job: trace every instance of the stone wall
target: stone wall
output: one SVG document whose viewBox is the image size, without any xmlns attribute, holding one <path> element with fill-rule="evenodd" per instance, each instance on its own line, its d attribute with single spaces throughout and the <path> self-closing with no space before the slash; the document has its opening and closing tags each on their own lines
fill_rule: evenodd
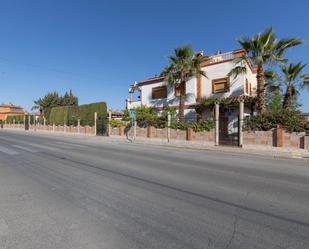
<svg viewBox="0 0 309 249">
<path fill-rule="evenodd" d="M 291 133 L 285 133 L 284 131 L 283 136 L 283 147 L 296 148 L 304 148 L 304 140 L 305 134 L 304 132 L 296 133 L 295 132 Z"/>
<path fill-rule="evenodd" d="M 95 133 L 95 128 L 90 126 L 81 126 L 80 125 L 79 130 L 77 126 L 66 126 L 54 125 L 56 126 L 50 125 L 39 125 L 33 126 L 35 125 L 30 125 L 29 128 L 31 130 L 43 131 L 56 132 L 62 132 L 79 134 L 92 135 L 96 134 Z M 9 129 L 25 129 L 23 124 L 6 124 L 2 127 Z"/>
<path fill-rule="evenodd" d="M 288 133 L 283 130 L 282 135 L 282 147 L 277 144 L 278 135 L 275 128 L 274 130 L 266 131 L 244 131 L 243 136 L 243 144 L 246 145 L 258 145 L 272 147 L 281 147 L 295 149 L 305 149 L 307 145 L 306 139 L 305 132 L 295 133 L 297 132 L 289 133 Z"/>
<path fill-rule="evenodd" d="M 136 136 L 137 138 L 142 137 L 140 138 L 159 139 L 168 139 L 168 129 L 166 128 L 158 129 L 153 127 L 143 128 L 137 127 L 136 130 Z M 197 132 L 192 131 L 192 135 L 191 140 L 194 141 L 207 142 L 214 143 L 215 136 L 214 135 L 214 130 L 211 131 Z M 175 140 L 187 140 L 188 138 L 187 131 L 185 130 L 174 129 L 170 129 L 170 139 Z M 133 137 L 134 135 L 134 128 L 125 129 L 120 127 L 121 128 L 111 128 L 110 135 L 115 136 L 120 136 L 120 134 L 123 136 L 128 135 L 126 136 Z"/>
<path fill-rule="evenodd" d="M 274 141 L 273 143 L 274 137 L 274 132 L 272 131 L 244 131 L 243 134 L 243 144 L 246 145 L 260 145 L 267 146 L 271 147 L 274 146 Z"/>
</svg>

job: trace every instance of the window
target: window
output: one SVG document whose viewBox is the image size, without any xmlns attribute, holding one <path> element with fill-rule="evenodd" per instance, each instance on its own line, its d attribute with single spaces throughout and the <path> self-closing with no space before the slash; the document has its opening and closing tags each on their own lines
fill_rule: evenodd
<svg viewBox="0 0 309 249">
<path fill-rule="evenodd" d="M 230 89 L 230 81 L 228 77 L 224 78 L 212 80 L 212 93 L 228 92 Z"/>
<path fill-rule="evenodd" d="M 163 87 L 158 87 L 152 88 L 152 99 L 157 99 L 166 98 L 167 96 L 167 87 L 165 86 L 161 86 Z"/>
<path fill-rule="evenodd" d="M 245 93 L 248 94 L 249 94 L 249 84 L 248 79 L 246 79 L 245 88 Z"/>
</svg>

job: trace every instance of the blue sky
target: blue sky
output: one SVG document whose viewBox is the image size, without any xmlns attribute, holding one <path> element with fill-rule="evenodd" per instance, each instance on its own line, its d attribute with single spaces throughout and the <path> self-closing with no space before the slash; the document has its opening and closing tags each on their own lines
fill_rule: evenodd
<svg viewBox="0 0 309 249">
<path fill-rule="evenodd" d="M 309 17 L 308 12 L 309 2 L 295 0 L 287 5 L 285 1 L 260 0 L 258 3 L 240 0 L 228 1 L 219 0 L 213 1 L 166 1 L 161 0 L 151 1 L 57 0 L 0 0 L 0 102 L 11 102 L 22 106 L 29 110 L 32 106 L 34 100 L 50 91 L 63 92 L 70 89 L 79 97 L 80 103 L 85 103 L 106 100 L 110 109 L 123 109 L 128 95 L 128 86 L 132 82 L 154 76 L 166 65 L 166 56 L 172 53 L 174 47 L 191 44 L 195 50 L 202 50 L 207 54 L 212 54 L 217 50 L 228 51 L 238 48 L 236 39 L 244 35 L 251 35 L 261 31 L 267 27 L 272 26 L 279 37 L 299 37 L 305 40 L 305 44 L 289 51 L 286 56 L 293 62 L 301 61 L 309 63 Z M 301 97 L 304 111 L 309 111 L 309 91 L 305 90 Z"/>
</svg>

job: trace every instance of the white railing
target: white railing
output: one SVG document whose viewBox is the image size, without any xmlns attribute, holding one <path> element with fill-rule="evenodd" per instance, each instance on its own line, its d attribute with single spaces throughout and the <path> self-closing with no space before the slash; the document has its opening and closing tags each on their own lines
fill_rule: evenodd
<svg viewBox="0 0 309 249">
<path fill-rule="evenodd" d="M 228 53 L 223 53 L 215 55 L 209 57 L 207 61 L 209 62 L 207 63 L 214 63 L 222 61 L 234 59 L 235 57 L 233 53 L 234 52 L 226 52 Z"/>
<path fill-rule="evenodd" d="M 142 106 L 141 105 L 141 101 L 133 101 L 127 100 L 127 109 L 134 109 L 134 108 Z"/>
</svg>

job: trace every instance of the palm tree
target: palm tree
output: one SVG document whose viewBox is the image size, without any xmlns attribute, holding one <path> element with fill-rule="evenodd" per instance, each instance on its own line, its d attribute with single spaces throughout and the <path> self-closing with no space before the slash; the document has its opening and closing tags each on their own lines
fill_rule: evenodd
<svg viewBox="0 0 309 249">
<path fill-rule="evenodd" d="M 247 68 L 244 62 L 250 63 L 257 68 L 257 109 L 259 113 L 263 113 L 265 110 L 265 83 L 264 66 L 274 63 L 283 62 L 286 60 L 283 57 L 284 52 L 289 48 L 298 45 L 302 43 L 301 39 L 294 38 L 276 39 L 276 36 L 271 27 L 262 32 L 256 35 L 251 38 L 249 37 L 244 37 L 238 40 L 239 44 L 245 52 L 243 56 L 235 59 L 236 66 L 230 71 L 229 76 L 233 75 L 237 76 L 237 75 L 242 73 L 246 73 Z"/>
<path fill-rule="evenodd" d="M 299 63 L 295 64 L 292 63 L 287 65 L 282 65 L 281 68 L 284 78 L 283 83 L 286 87 L 283 102 L 283 109 L 291 110 L 289 109 L 291 109 L 293 97 L 295 97 L 298 93 L 298 91 L 304 88 L 309 88 L 309 74 L 302 74 L 303 69 L 306 67 L 306 64 L 302 64 L 300 61 Z"/>
<path fill-rule="evenodd" d="M 199 54 L 194 54 L 191 46 L 186 46 L 182 47 L 176 48 L 175 47 L 174 52 L 176 54 L 168 57 L 169 65 L 163 69 L 160 75 L 164 77 L 168 84 L 175 87 L 175 88 L 179 89 L 179 114 L 178 112 L 180 122 L 184 122 L 184 111 L 185 99 L 186 95 L 185 88 L 186 81 L 191 77 L 200 77 L 202 76 L 207 77 L 204 71 L 200 70 L 200 66 L 201 62 L 206 58 Z"/>
</svg>

